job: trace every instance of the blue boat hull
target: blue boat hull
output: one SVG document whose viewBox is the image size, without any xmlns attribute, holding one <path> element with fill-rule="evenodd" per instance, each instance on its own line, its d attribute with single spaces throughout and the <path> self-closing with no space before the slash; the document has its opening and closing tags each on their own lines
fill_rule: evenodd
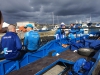
<svg viewBox="0 0 100 75">
<path fill-rule="evenodd" d="M 70 69 L 71 66 L 73 66 L 75 62 L 71 61 L 71 60 L 60 59 L 54 62 L 53 63 L 38 72 L 35 75 L 63 75 L 63 73 L 66 73 Z M 100 59 L 100 50 L 92 57 L 97 60 L 96 60 L 94 64 L 90 70 L 87 75 L 92 75 L 93 72 L 96 67 L 96 65 L 97 65 Z M 52 68 L 55 67 L 56 65 L 61 65 L 60 67 L 64 66 L 65 68 L 62 70 L 61 71 L 58 71 L 58 69 L 61 69 L 58 67 L 55 69 Z M 61 64 L 61 63 L 63 63 Z M 60 63 L 60 64 L 59 64 Z M 63 64 L 63 65 L 62 65 Z M 67 65 L 66 65 L 67 64 Z M 69 67 L 69 68 L 68 68 Z M 58 68 L 58 69 L 57 68 Z M 67 69 L 66 69 L 67 68 Z M 66 74 L 67 75 L 67 74 Z"/>
</svg>

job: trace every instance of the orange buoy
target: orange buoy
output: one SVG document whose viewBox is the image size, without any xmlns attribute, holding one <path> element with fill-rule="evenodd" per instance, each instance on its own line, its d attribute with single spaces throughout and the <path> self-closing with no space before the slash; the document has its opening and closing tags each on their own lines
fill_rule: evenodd
<svg viewBox="0 0 100 75">
<path fill-rule="evenodd" d="M 19 30 L 25 32 L 28 31 L 23 27 L 25 26 L 21 26 L 20 25 Z"/>
</svg>

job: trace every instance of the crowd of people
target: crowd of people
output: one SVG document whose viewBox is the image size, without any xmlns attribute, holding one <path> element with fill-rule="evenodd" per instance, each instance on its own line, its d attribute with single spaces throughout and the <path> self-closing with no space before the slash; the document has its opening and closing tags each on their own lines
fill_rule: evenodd
<svg viewBox="0 0 100 75">
<path fill-rule="evenodd" d="M 70 29 L 68 32 L 69 36 L 68 34 L 68 38 L 73 39 L 80 35 L 80 37 L 83 33 L 84 35 L 84 30 L 82 28 L 82 24 L 75 24 L 71 23 L 68 29 Z M 62 22 L 60 26 L 56 32 L 55 35 L 57 40 L 58 39 L 65 38 L 66 36 L 65 31 L 64 31 L 66 28 L 65 24 Z M 75 37 L 74 34 L 77 34 Z"/>
<path fill-rule="evenodd" d="M 69 30 L 67 38 L 70 40 L 68 43 L 64 44 L 62 44 L 62 47 L 67 48 L 65 47 L 70 46 L 70 50 L 74 51 L 72 52 L 78 52 L 76 51 L 80 48 L 88 48 L 99 49 L 100 47 L 100 40 L 99 39 L 95 40 L 91 40 L 86 38 L 87 36 L 82 37 L 81 38 L 81 34 L 84 34 L 84 30 L 82 28 L 82 24 L 73 24 L 71 23 L 69 28 L 71 29 Z M 61 39 L 66 37 L 66 34 L 64 30 L 66 27 L 64 23 L 61 23 L 60 29 L 59 27 L 55 34 L 56 38 L 55 36 L 56 40 Z M 76 40 L 76 37 L 80 39 Z M 77 34 L 79 34 L 80 36 L 77 36 Z M 76 35 L 76 36 L 74 35 L 75 33 Z M 99 36 L 99 38 L 100 38 L 100 37 Z"/>
<path fill-rule="evenodd" d="M 16 32 L 16 26 L 14 25 L 10 25 L 8 26 L 8 30 L 6 34 L 3 36 L 2 36 L 0 44 L 1 44 L 0 47 L 1 53 L 4 53 L 4 58 L 8 59 L 9 60 L 14 60 L 19 59 L 23 56 L 24 56 L 25 53 L 29 52 L 33 52 L 37 51 L 40 45 L 40 36 L 38 32 L 33 30 L 34 26 L 31 24 L 27 24 L 25 27 L 27 31 L 24 36 L 24 41 L 22 45 L 22 42 L 18 36 Z M 69 43 L 63 44 L 63 42 L 61 46 L 65 48 L 70 45 L 70 49 L 74 52 L 78 52 L 76 51 L 80 48 L 92 48 L 96 49 L 98 48 L 100 44 L 100 40 L 90 40 L 82 38 L 80 39 L 82 40 L 79 40 L 75 41 L 76 36 L 75 38 L 74 34 L 79 33 L 85 34 L 84 33 L 84 31 L 82 29 L 80 24 L 75 24 L 77 25 L 72 24 L 71 23 L 69 28 L 72 30 L 69 30 L 69 33 L 68 38 L 72 41 L 67 42 Z M 55 34 L 55 39 L 58 40 L 64 38 L 66 38 L 66 34 L 64 30 L 66 27 L 64 23 L 62 22 L 60 26 L 57 30 Z M 23 51 L 22 46 L 26 47 L 25 48 Z"/>
<path fill-rule="evenodd" d="M 40 36 L 38 32 L 34 31 L 33 30 L 33 25 L 31 24 L 27 24 L 29 25 L 26 25 L 27 32 L 25 33 L 23 46 L 25 47 L 25 50 L 22 50 L 22 43 L 16 32 L 16 26 L 14 25 L 10 25 L 8 26 L 8 30 L 6 34 L 3 36 L 2 35 L 1 42 L 1 53 L 4 53 L 4 58 L 8 59 L 9 60 L 16 60 L 21 58 L 26 52 L 31 51 L 35 51 L 39 48 L 40 40 Z"/>
</svg>

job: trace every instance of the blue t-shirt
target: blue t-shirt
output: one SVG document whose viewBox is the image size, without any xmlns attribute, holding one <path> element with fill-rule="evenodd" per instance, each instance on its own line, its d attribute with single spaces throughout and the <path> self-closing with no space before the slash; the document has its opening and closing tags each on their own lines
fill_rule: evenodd
<svg viewBox="0 0 100 75">
<path fill-rule="evenodd" d="M 24 38 L 24 44 L 27 48 L 27 49 L 32 51 L 33 50 L 37 50 L 39 48 L 40 42 L 40 36 L 38 32 L 34 31 L 28 31 L 30 32 L 26 32 Z"/>
</svg>

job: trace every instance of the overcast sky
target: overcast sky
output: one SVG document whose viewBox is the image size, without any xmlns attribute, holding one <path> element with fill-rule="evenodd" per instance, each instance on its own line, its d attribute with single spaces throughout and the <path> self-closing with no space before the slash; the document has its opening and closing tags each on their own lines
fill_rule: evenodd
<svg viewBox="0 0 100 75">
<path fill-rule="evenodd" d="M 19 21 L 31 21 L 41 23 L 53 23 L 53 14 L 54 16 L 54 23 L 59 23 L 64 22 L 66 24 L 74 22 L 77 20 L 79 21 L 80 20 L 84 21 L 88 20 L 85 18 L 89 18 L 91 16 L 92 19 L 90 20 L 93 22 L 100 22 L 100 0 L 0 0 L 0 10 L 2 11 L 3 17 L 5 22 L 10 23 L 15 23 Z"/>
</svg>

